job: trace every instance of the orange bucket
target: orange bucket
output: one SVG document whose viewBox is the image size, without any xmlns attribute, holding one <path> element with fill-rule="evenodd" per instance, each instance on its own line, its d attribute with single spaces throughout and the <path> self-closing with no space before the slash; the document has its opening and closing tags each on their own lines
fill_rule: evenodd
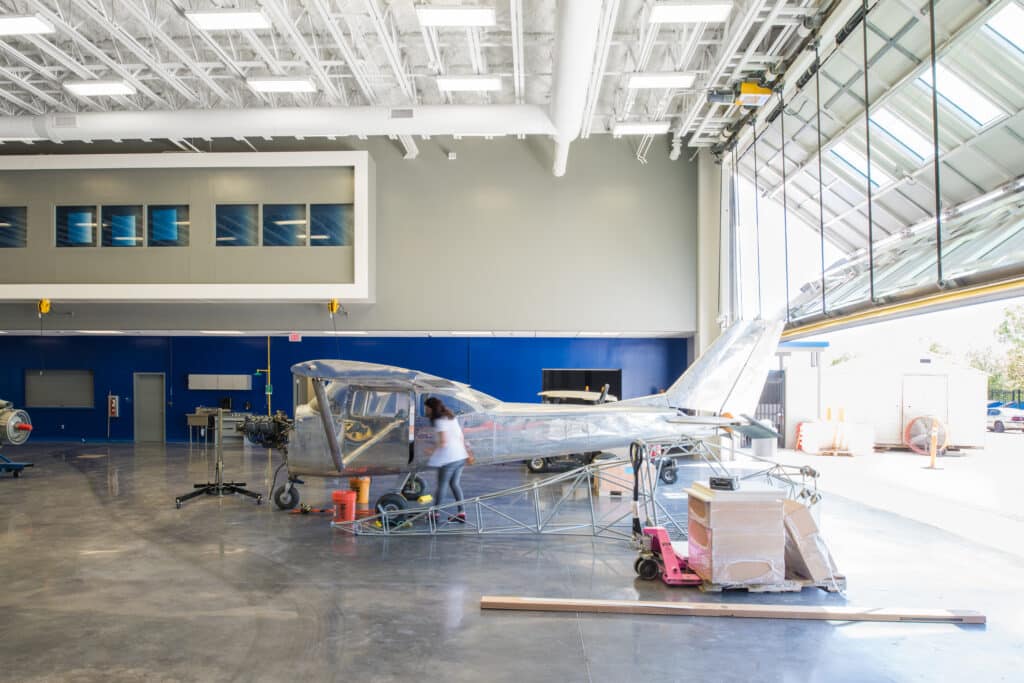
<svg viewBox="0 0 1024 683">
<path fill-rule="evenodd" d="M 370 477 L 352 477 L 349 481 L 350 489 L 357 492 L 357 502 L 361 505 L 369 505 L 369 498 L 371 479 Z"/>
<path fill-rule="evenodd" d="M 356 504 L 356 492 L 349 490 L 336 490 L 332 492 L 332 498 L 335 509 L 334 522 L 351 522 L 355 520 Z"/>
</svg>

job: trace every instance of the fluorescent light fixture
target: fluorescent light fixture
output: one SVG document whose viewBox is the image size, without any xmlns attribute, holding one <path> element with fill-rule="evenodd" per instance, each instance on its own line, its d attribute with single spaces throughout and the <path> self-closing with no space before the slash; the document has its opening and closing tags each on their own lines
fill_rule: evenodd
<svg viewBox="0 0 1024 683">
<path fill-rule="evenodd" d="M 439 89 L 443 92 L 463 92 L 467 91 L 482 92 L 500 91 L 502 87 L 501 76 L 489 75 L 453 76 L 437 76 L 436 82 Z"/>
<path fill-rule="evenodd" d="M 265 93 L 308 93 L 317 91 L 317 85 L 307 78 L 277 77 L 266 77 L 264 78 L 250 78 L 246 79 L 247 85 L 256 92 Z"/>
<path fill-rule="evenodd" d="M 277 226 L 289 226 L 306 225 L 307 221 L 304 219 L 288 219 L 286 220 L 279 220 L 273 221 L 273 224 Z"/>
<path fill-rule="evenodd" d="M 119 335 L 124 334 L 124 331 L 116 330 L 77 330 L 76 332 L 79 334 L 94 335 Z"/>
<path fill-rule="evenodd" d="M 670 125 L 670 121 L 656 121 L 652 122 L 622 122 L 614 124 L 612 132 L 614 137 L 620 137 L 626 135 L 658 135 L 665 134 L 669 131 Z"/>
<path fill-rule="evenodd" d="M 651 9 L 648 21 L 653 24 L 666 23 L 722 23 L 727 20 L 732 10 L 732 2 L 659 2 Z"/>
<path fill-rule="evenodd" d="M 584 332 L 579 332 L 577 336 L 586 337 L 617 337 L 621 335 L 621 332 L 597 332 L 588 331 Z"/>
<path fill-rule="evenodd" d="M 241 335 L 246 334 L 242 331 L 236 330 L 199 330 L 200 334 L 207 335 Z"/>
<path fill-rule="evenodd" d="M 892 138 L 899 145 L 921 160 L 930 159 L 934 154 L 934 149 L 932 141 L 925 137 L 922 133 L 889 110 L 884 108 L 880 108 L 870 115 L 870 121 Z"/>
<path fill-rule="evenodd" d="M 492 336 L 492 333 L 489 331 L 452 331 L 451 334 L 455 336 Z"/>
<path fill-rule="evenodd" d="M 369 332 L 362 330 L 334 330 L 330 331 L 325 331 L 324 334 L 334 336 L 352 336 L 367 335 Z"/>
<path fill-rule="evenodd" d="M 262 12 L 254 10 L 225 9 L 221 10 L 186 11 L 185 16 L 193 25 L 202 30 L 209 31 L 234 30 L 246 30 L 267 29 L 271 27 L 271 23 Z"/>
<path fill-rule="evenodd" d="M 75 95 L 90 97 L 95 96 L 117 96 L 132 95 L 136 93 L 136 89 L 126 82 L 119 80 L 90 80 L 88 81 L 66 81 L 62 84 L 64 89 Z"/>
<path fill-rule="evenodd" d="M 629 74 L 628 83 L 628 88 L 633 89 L 683 88 L 689 88 L 694 84 L 695 74 L 686 72 L 641 72 Z"/>
<path fill-rule="evenodd" d="M 496 25 L 496 16 L 495 9 L 490 7 L 468 6 L 434 6 L 420 5 L 415 8 L 420 24 L 425 27 L 489 27 Z"/>
<path fill-rule="evenodd" d="M 53 25 L 37 14 L 28 16 L 20 15 L 16 15 L 0 16 L 0 36 L 24 35 L 52 33 L 56 31 Z"/>
<path fill-rule="evenodd" d="M 34 137 L 0 137 L 0 143 L 19 142 L 28 144 L 32 144 L 33 142 L 46 140 L 48 138 Z"/>
</svg>

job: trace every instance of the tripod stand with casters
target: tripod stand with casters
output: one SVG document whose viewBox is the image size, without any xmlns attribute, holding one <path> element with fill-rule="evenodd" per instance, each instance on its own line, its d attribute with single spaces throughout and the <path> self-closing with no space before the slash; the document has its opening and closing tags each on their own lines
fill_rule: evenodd
<svg viewBox="0 0 1024 683">
<path fill-rule="evenodd" d="M 184 502 L 202 495 L 214 495 L 219 497 L 238 493 L 255 499 L 258 506 L 262 503 L 263 495 L 244 488 L 247 482 L 240 482 L 224 481 L 223 471 L 224 467 L 221 434 L 222 421 L 221 416 L 222 411 L 217 412 L 218 428 L 215 449 L 216 447 L 215 473 L 213 482 L 200 483 L 194 484 L 194 490 L 188 493 L 175 498 L 176 508 L 180 509 Z"/>
</svg>

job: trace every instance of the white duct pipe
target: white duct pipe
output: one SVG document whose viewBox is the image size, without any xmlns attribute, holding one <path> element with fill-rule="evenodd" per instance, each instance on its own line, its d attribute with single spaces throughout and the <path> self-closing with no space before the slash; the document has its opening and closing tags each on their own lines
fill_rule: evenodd
<svg viewBox="0 0 1024 683">
<path fill-rule="evenodd" d="M 594 65 L 594 58 L 602 12 L 602 3 L 595 0 L 559 0 L 558 5 L 558 20 L 555 47 L 555 70 L 550 112 L 555 131 L 555 156 L 553 170 L 555 176 L 562 177 L 566 171 L 570 143 L 579 136 L 586 106 L 587 92 Z"/>
<path fill-rule="evenodd" d="M 376 107 L 277 108 L 201 110 L 98 112 L 0 118 L 0 139 L 47 139 L 55 141 L 82 141 L 171 138 L 301 137 L 403 135 L 558 135 L 545 109 L 534 105 L 488 105 L 474 106 L 446 105 L 402 108 Z"/>
</svg>

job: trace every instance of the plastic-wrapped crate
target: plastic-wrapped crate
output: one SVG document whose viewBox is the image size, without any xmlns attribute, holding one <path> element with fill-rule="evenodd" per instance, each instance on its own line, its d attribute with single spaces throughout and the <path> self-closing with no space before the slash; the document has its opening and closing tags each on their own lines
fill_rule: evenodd
<svg viewBox="0 0 1024 683">
<path fill-rule="evenodd" d="M 785 529 L 783 523 L 783 507 L 781 493 L 774 491 L 717 491 L 696 483 L 688 492 L 689 567 L 703 579 L 711 584 L 732 585 L 775 584 L 785 581 Z"/>
</svg>

